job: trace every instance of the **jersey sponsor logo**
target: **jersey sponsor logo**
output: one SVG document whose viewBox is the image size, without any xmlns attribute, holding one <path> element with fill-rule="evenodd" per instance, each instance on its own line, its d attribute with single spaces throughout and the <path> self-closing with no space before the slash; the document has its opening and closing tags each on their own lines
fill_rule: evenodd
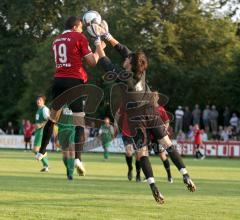
<svg viewBox="0 0 240 220">
<path fill-rule="evenodd" d="M 39 120 L 40 117 L 39 114 L 36 114 L 35 119 L 38 120 Z"/>
<path fill-rule="evenodd" d="M 64 108 L 63 110 L 63 114 L 66 115 L 72 115 L 74 113 L 68 108 Z"/>
</svg>

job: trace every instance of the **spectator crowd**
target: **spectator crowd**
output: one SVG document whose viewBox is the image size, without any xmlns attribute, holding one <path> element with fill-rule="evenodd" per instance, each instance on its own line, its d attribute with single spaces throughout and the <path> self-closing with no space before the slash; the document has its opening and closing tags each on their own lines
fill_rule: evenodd
<svg viewBox="0 0 240 220">
<path fill-rule="evenodd" d="M 240 120 L 235 112 L 231 113 L 231 112 L 227 106 L 224 110 L 221 115 L 214 104 L 211 106 L 207 105 L 202 111 L 197 103 L 192 111 L 187 107 L 183 108 L 179 105 L 175 112 L 175 121 L 174 132 L 175 136 L 178 141 L 193 140 L 194 136 L 194 128 L 197 124 L 201 130 L 202 139 L 203 141 L 214 140 L 228 141 L 231 140 L 240 140 Z"/>
<path fill-rule="evenodd" d="M 187 106 L 183 108 L 180 105 L 175 111 L 175 119 L 173 123 L 174 137 L 179 141 L 192 140 L 193 142 L 194 136 L 194 129 L 196 124 L 201 131 L 201 135 L 202 141 L 215 140 L 227 141 L 232 140 L 240 140 L 240 119 L 235 112 L 231 112 L 229 108 L 225 107 L 224 111 L 220 113 L 217 109 L 215 105 L 210 106 L 208 105 L 202 110 L 197 103 L 192 111 L 191 111 L 189 107 Z M 15 134 L 22 134 L 27 139 L 31 136 L 34 131 L 34 125 L 28 120 L 22 120 L 19 126 L 13 126 L 13 122 L 8 122 L 7 126 L 4 130 L 0 129 L 0 134 L 6 134 L 10 135 Z M 93 127 L 86 131 L 86 136 L 93 137 L 98 136 L 98 129 L 94 128 L 94 124 Z"/>
</svg>

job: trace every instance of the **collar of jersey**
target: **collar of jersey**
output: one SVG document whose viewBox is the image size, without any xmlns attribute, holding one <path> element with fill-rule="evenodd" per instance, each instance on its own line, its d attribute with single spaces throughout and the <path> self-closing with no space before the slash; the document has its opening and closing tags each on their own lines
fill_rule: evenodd
<svg viewBox="0 0 240 220">
<path fill-rule="evenodd" d="M 63 34 L 68 33 L 73 31 L 71 30 L 66 30 L 63 32 L 61 33 Z"/>
</svg>

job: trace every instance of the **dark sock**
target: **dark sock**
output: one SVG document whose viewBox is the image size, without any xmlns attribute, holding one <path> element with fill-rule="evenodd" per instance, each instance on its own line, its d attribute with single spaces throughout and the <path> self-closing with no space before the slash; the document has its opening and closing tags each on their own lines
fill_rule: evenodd
<svg viewBox="0 0 240 220">
<path fill-rule="evenodd" d="M 80 162 L 82 160 L 81 155 L 82 148 L 82 144 L 77 143 L 79 144 L 75 143 L 75 159 L 80 159 Z"/>
<path fill-rule="evenodd" d="M 25 150 L 27 150 L 27 143 L 25 143 Z"/>
<path fill-rule="evenodd" d="M 68 174 L 68 175 L 73 176 L 74 170 L 74 160 L 76 159 L 72 158 L 68 158 L 67 160 Z"/>
<path fill-rule="evenodd" d="M 140 160 L 136 160 L 135 162 L 136 172 L 138 174 L 140 174 L 141 168 L 141 164 Z"/>
<path fill-rule="evenodd" d="M 67 177 L 69 175 L 68 164 L 67 160 L 69 160 L 67 158 L 63 157 L 63 162 L 66 168 L 67 173 Z"/>
<path fill-rule="evenodd" d="M 43 131 L 43 135 L 41 145 L 39 152 L 42 154 L 45 154 L 46 152 L 46 148 L 52 135 L 54 123 L 50 120 L 48 120 L 44 127 Z"/>
<path fill-rule="evenodd" d="M 133 169 L 132 164 L 132 156 L 128 157 L 129 156 L 125 155 L 126 161 L 127 162 L 128 170 L 132 170 Z"/>
<path fill-rule="evenodd" d="M 109 153 L 107 147 L 105 147 L 104 150 L 104 159 L 108 159 L 109 155 Z"/>
<path fill-rule="evenodd" d="M 75 159 L 80 159 L 80 161 L 82 161 L 81 154 L 83 150 L 83 147 L 85 139 L 84 132 L 84 128 L 80 126 L 76 126 L 75 129 L 75 141 L 74 139 L 75 143 Z"/>
<path fill-rule="evenodd" d="M 196 153 L 196 158 L 198 159 L 202 157 L 203 156 L 199 150 L 197 150 Z"/>
<path fill-rule="evenodd" d="M 169 153 L 168 154 L 170 157 L 175 166 L 177 167 L 179 171 L 183 168 L 185 168 L 185 166 L 180 155 L 176 149 L 175 146 L 171 146 L 169 147 L 165 150 Z"/>
<path fill-rule="evenodd" d="M 171 178 L 170 164 L 168 159 L 167 159 L 163 161 L 163 164 L 167 173 L 168 177 Z"/>
<path fill-rule="evenodd" d="M 142 169 L 146 179 L 151 178 L 149 177 L 153 177 L 153 172 L 151 164 L 149 160 L 149 157 L 145 156 L 144 156 L 140 158 L 140 162 L 141 166 Z"/>
</svg>

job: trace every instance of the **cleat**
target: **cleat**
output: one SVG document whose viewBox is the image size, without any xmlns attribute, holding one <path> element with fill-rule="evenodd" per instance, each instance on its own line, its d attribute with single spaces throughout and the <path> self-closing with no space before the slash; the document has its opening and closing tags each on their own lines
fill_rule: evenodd
<svg viewBox="0 0 240 220">
<path fill-rule="evenodd" d="M 79 176 L 85 176 L 86 175 L 86 171 L 84 167 L 83 162 L 82 163 L 79 159 L 75 159 L 74 164 L 75 167 Z"/>
<path fill-rule="evenodd" d="M 35 156 L 35 159 L 39 161 L 40 161 L 46 156 L 46 152 L 44 155 L 38 152 Z"/>
<path fill-rule="evenodd" d="M 183 181 L 185 185 L 186 185 L 188 190 L 191 192 L 195 192 L 196 191 L 196 187 L 192 180 L 190 178 L 188 174 L 184 174 L 186 175 L 183 175 Z"/>
<path fill-rule="evenodd" d="M 42 172 L 49 172 L 49 168 L 48 167 L 44 167 L 39 171 Z"/>
<path fill-rule="evenodd" d="M 140 173 L 136 175 L 136 182 L 141 182 L 141 178 Z"/>
<path fill-rule="evenodd" d="M 132 170 L 129 170 L 127 176 L 129 181 L 131 181 L 133 177 Z"/>
<path fill-rule="evenodd" d="M 150 185 L 152 192 L 154 198 L 157 203 L 162 204 L 164 203 L 164 197 L 159 191 L 155 184 L 151 184 L 153 185 Z"/>
<path fill-rule="evenodd" d="M 168 181 L 171 185 L 173 182 L 173 178 L 172 177 L 168 177 Z"/>
<path fill-rule="evenodd" d="M 69 175 L 68 174 L 67 178 L 69 181 L 73 180 L 73 176 Z"/>
</svg>

